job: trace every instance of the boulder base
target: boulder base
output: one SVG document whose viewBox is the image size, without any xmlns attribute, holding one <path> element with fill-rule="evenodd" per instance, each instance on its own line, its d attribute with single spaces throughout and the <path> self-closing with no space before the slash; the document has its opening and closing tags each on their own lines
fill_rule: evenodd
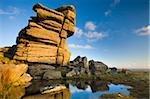
<svg viewBox="0 0 150 99">
<path fill-rule="evenodd" d="M 53 70 L 48 70 L 44 73 L 43 78 L 43 79 L 47 80 L 48 79 L 58 79 L 62 78 L 61 73 L 61 71 Z"/>
</svg>

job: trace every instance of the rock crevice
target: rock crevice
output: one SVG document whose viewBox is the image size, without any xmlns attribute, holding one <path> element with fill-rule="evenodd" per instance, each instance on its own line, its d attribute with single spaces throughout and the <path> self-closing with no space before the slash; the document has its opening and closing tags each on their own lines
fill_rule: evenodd
<svg viewBox="0 0 150 99">
<path fill-rule="evenodd" d="M 75 8 L 71 5 L 72 6 L 63 6 L 54 10 L 48 8 L 40 4 L 37 4 L 33 6 L 33 10 L 35 11 L 37 15 L 33 17 L 29 20 L 28 26 L 21 30 L 18 37 L 17 36 L 16 44 L 17 42 L 17 47 L 16 52 L 13 58 L 17 60 L 32 63 L 44 63 L 48 64 L 61 65 L 61 66 L 65 65 L 69 62 L 71 53 L 68 50 L 66 39 L 74 34 L 75 30 L 76 18 Z"/>
</svg>

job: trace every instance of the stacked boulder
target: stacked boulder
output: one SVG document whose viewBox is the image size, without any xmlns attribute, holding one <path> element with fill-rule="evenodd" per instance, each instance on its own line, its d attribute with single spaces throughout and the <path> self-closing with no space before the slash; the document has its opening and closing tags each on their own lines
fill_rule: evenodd
<svg viewBox="0 0 150 99">
<path fill-rule="evenodd" d="M 68 77 L 77 76 L 82 74 L 91 75 L 91 74 L 94 75 L 100 75 L 102 73 L 106 72 L 108 70 L 108 66 L 102 62 L 98 61 L 96 61 L 92 60 L 88 61 L 87 57 L 84 57 L 78 56 L 72 61 L 70 61 L 70 65 L 69 63 L 71 69 L 70 72 L 69 72 L 65 75 Z"/>
<path fill-rule="evenodd" d="M 31 63 L 41 63 L 61 65 L 61 66 L 65 65 L 69 62 L 71 53 L 68 51 L 66 39 L 74 34 L 76 21 L 76 16 L 75 9 L 72 5 L 70 6 L 63 6 L 54 10 L 48 8 L 40 4 L 37 4 L 33 6 L 33 10 L 37 13 L 37 16 L 33 17 L 29 20 L 28 26 L 21 30 L 18 37 L 17 38 L 17 45 L 16 52 L 13 58 L 17 60 L 26 62 Z"/>
<path fill-rule="evenodd" d="M 79 66 L 84 68 L 88 68 L 88 62 L 87 57 L 85 57 L 77 56 L 70 64 L 74 65 L 75 66 Z"/>
<path fill-rule="evenodd" d="M 82 74 L 88 74 L 89 72 L 88 62 L 87 57 L 85 57 L 77 56 L 72 62 L 71 60 L 69 65 L 71 66 L 69 67 L 73 69 L 65 75 L 68 77 L 69 77 Z"/>
<path fill-rule="evenodd" d="M 98 61 L 90 60 L 89 63 L 89 69 L 91 73 L 91 74 L 95 75 L 99 75 L 98 74 L 106 72 L 106 71 L 108 68 L 108 66 L 102 62 Z"/>
</svg>

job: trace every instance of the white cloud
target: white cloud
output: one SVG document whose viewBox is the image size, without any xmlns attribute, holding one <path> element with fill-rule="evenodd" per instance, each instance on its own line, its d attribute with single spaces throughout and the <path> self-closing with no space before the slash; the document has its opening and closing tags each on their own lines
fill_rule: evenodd
<svg viewBox="0 0 150 99">
<path fill-rule="evenodd" d="M 82 49 L 94 49 L 94 47 L 90 45 L 84 45 L 72 44 L 67 45 L 69 46 L 69 48 Z"/>
<path fill-rule="evenodd" d="M 85 27 L 85 29 L 90 30 L 95 30 L 96 29 L 96 25 L 91 21 L 87 21 L 89 22 L 86 22 Z"/>
<path fill-rule="evenodd" d="M 6 9 L 0 9 L 0 15 L 15 15 L 20 13 L 20 10 L 18 8 L 14 7 L 9 7 Z"/>
<path fill-rule="evenodd" d="M 90 39 L 96 39 L 97 40 L 102 39 L 107 36 L 103 33 L 101 32 L 89 32 L 85 34 L 86 37 Z"/>
<path fill-rule="evenodd" d="M 75 36 L 79 37 L 78 38 L 82 36 L 83 34 L 83 30 L 77 27 L 75 29 Z"/>
<path fill-rule="evenodd" d="M 80 28 L 76 27 L 75 35 L 77 38 L 84 37 L 85 37 L 88 42 L 94 42 L 98 40 L 100 40 L 108 36 L 105 32 L 89 31 L 86 32 L 84 31 Z"/>
<path fill-rule="evenodd" d="M 150 35 L 150 25 L 143 27 L 136 30 L 135 29 L 135 34 L 136 32 L 139 36 L 143 36 Z"/>
<path fill-rule="evenodd" d="M 109 16 L 110 15 L 112 11 L 110 10 L 106 10 L 108 11 L 104 12 L 105 16 Z"/>
</svg>

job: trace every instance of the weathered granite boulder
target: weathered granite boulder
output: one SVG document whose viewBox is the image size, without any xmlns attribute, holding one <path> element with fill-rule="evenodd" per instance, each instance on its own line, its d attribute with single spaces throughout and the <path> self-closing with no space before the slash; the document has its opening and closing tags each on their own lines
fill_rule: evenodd
<svg viewBox="0 0 150 99">
<path fill-rule="evenodd" d="M 91 74 L 96 75 L 98 75 L 104 72 L 106 72 L 106 71 L 108 68 L 108 66 L 101 62 L 92 60 L 89 61 L 89 63 L 87 57 L 84 57 L 78 56 L 72 61 L 70 61 L 70 66 L 69 67 L 73 69 L 65 75 L 68 77 L 77 76 L 79 76 L 83 74 L 84 75 L 90 76 Z"/>
<path fill-rule="evenodd" d="M 79 67 L 75 67 L 66 73 L 66 77 L 68 77 L 79 76 L 81 73 L 81 68 Z M 82 71 L 82 73 L 83 73 L 83 72 Z"/>
<path fill-rule="evenodd" d="M 77 75 L 78 73 L 77 72 L 79 71 L 73 70 L 69 72 L 66 74 L 66 77 L 72 77 Z"/>
<path fill-rule="evenodd" d="M 73 64 L 77 64 L 82 61 L 82 60 L 81 56 L 77 56 L 73 61 Z"/>
<path fill-rule="evenodd" d="M 103 63 L 98 61 L 90 60 L 89 63 L 89 69 L 91 73 L 92 74 L 96 74 L 104 72 L 108 69 L 108 66 Z"/>
<path fill-rule="evenodd" d="M 76 71 L 75 72 L 77 73 L 76 74 L 74 73 L 75 75 L 88 74 L 89 74 L 89 67 L 87 57 L 84 57 L 78 56 L 72 61 L 70 61 L 70 67 L 71 65 L 73 69 L 69 74 L 68 72 L 69 76 L 71 72 L 71 74 L 73 77 L 72 72 Z"/>
<path fill-rule="evenodd" d="M 89 68 L 88 63 L 87 57 L 82 57 L 82 61 L 83 65 L 85 68 Z"/>
<path fill-rule="evenodd" d="M 44 73 L 43 78 L 43 79 L 47 80 L 48 79 L 61 79 L 62 78 L 61 73 L 61 71 L 53 70 L 48 70 Z"/>
<path fill-rule="evenodd" d="M 76 15 L 74 6 L 65 6 L 58 8 L 54 10 L 48 8 L 40 4 L 37 4 L 33 6 L 33 10 L 35 11 L 37 15 L 33 17 L 29 20 L 28 26 L 21 30 L 18 37 L 17 38 L 17 45 L 16 52 L 13 58 L 17 60 L 26 62 L 31 63 L 41 63 L 50 64 L 65 65 L 69 62 L 71 53 L 68 50 L 67 43 L 66 39 L 74 34 L 76 21 Z"/>
<path fill-rule="evenodd" d="M 43 79 L 43 77 L 44 73 L 48 71 L 49 70 L 55 70 L 56 68 L 54 66 L 46 64 L 30 64 L 29 66 L 29 70 L 28 71 L 33 78 L 36 79 Z"/>
<path fill-rule="evenodd" d="M 87 57 L 85 57 L 77 56 L 74 60 L 70 62 L 71 65 L 83 67 L 84 68 L 88 68 L 86 69 L 90 68 L 88 66 L 88 62 Z"/>
</svg>

